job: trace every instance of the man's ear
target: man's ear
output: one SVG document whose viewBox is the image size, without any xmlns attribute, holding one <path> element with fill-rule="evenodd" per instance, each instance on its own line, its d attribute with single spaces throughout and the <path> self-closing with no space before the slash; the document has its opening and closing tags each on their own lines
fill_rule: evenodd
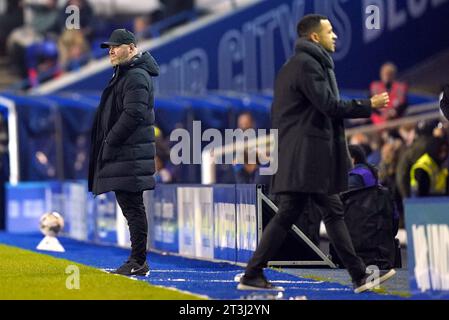
<svg viewBox="0 0 449 320">
<path fill-rule="evenodd" d="M 312 32 L 309 37 L 310 37 L 311 40 L 316 43 L 319 43 L 320 39 L 318 33 L 314 32 Z"/>
</svg>

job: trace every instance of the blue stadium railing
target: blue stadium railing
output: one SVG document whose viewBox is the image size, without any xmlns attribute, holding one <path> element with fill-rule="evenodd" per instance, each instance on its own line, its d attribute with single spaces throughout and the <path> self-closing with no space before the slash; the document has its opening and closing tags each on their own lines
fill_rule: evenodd
<svg viewBox="0 0 449 320">
<path fill-rule="evenodd" d="M 87 92 L 85 93 L 61 93 L 53 95 L 33 96 L 18 95 L 9 93 L 1 95 L 14 102 L 17 115 L 17 131 L 18 149 L 20 156 L 20 163 L 19 168 L 21 181 L 43 181 L 55 179 L 78 179 L 86 177 L 87 171 L 90 137 L 90 131 L 96 108 L 99 102 L 100 92 Z M 223 131 L 228 128 L 236 128 L 238 115 L 245 111 L 251 112 L 255 119 L 257 128 L 264 129 L 270 129 L 270 113 L 272 98 L 269 94 L 249 94 L 233 92 L 223 92 L 213 91 L 206 95 L 198 96 L 179 95 L 165 96 L 156 95 L 155 104 L 156 124 L 162 132 L 164 138 L 168 141 L 172 131 L 178 128 L 184 128 L 192 134 L 193 130 L 193 120 L 200 121 L 202 132 L 210 127 Z M 177 167 L 178 178 L 177 182 L 197 183 L 201 181 L 201 165 L 185 165 Z M 232 167 L 217 168 L 217 182 L 227 183 L 232 181 L 226 180 L 231 174 Z M 411 96 L 410 100 L 435 102 L 435 99 Z M 356 94 L 352 93 L 345 98 L 362 97 L 363 93 Z M 169 142 L 173 146 L 177 141 Z M 202 147 L 206 146 L 206 142 L 202 142 Z"/>
</svg>

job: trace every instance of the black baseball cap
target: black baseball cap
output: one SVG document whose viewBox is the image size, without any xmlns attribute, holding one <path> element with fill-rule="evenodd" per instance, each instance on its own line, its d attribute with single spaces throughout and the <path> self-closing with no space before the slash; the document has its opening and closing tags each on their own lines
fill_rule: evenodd
<svg viewBox="0 0 449 320">
<path fill-rule="evenodd" d="M 130 44 L 132 43 L 137 44 L 136 38 L 135 37 L 133 33 L 125 29 L 117 29 L 112 32 L 112 33 L 107 42 L 105 42 L 101 43 L 101 48 L 107 48 L 112 45 L 117 46 L 117 45 L 126 44 Z"/>
</svg>

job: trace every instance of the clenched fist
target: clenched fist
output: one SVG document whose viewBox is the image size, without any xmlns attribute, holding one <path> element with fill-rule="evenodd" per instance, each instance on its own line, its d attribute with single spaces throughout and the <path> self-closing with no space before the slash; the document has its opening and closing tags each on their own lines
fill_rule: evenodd
<svg viewBox="0 0 449 320">
<path fill-rule="evenodd" d="M 387 106 L 389 102 L 389 96 L 387 92 L 386 92 L 379 94 L 375 95 L 371 98 L 371 102 L 372 108 L 377 109 L 383 108 Z"/>
</svg>

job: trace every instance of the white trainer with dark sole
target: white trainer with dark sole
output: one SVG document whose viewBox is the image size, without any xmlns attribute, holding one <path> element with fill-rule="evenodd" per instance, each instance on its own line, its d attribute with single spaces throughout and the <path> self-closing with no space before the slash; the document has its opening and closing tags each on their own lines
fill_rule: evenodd
<svg viewBox="0 0 449 320">
<path fill-rule="evenodd" d="M 389 271 L 378 278 L 377 279 L 373 279 L 373 281 L 366 282 L 365 284 L 360 286 L 355 289 L 354 290 L 355 293 L 361 293 L 365 291 L 370 290 L 374 288 L 392 277 L 397 273 L 394 269 L 389 270 Z"/>
<path fill-rule="evenodd" d="M 248 285 L 247 285 L 240 283 L 239 283 L 237 287 L 238 290 L 258 291 L 271 291 L 280 292 L 284 292 L 285 290 L 283 287 L 279 287 L 275 286 L 269 288 L 265 288 Z"/>
</svg>

